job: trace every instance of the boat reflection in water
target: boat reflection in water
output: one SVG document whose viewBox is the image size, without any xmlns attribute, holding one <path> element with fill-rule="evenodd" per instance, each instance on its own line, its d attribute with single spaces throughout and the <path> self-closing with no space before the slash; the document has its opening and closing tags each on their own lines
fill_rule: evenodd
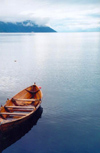
<svg viewBox="0 0 100 153">
<path fill-rule="evenodd" d="M 22 137 L 31 130 L 32 127 L 36 125 L 39 118 L 41 118 L 42 112 L 43 112 L 43 108 L 40 106 L 37 111 L 33 114 L 31 118 L 30 118 L 26 121 L 22 123 L 18 126 L 14 127 L 14 129 L 7 131 L 3 133 L 0 133 L 0 152 L 1 152 L 8 147 L 14 143 Z"/>
</svg>

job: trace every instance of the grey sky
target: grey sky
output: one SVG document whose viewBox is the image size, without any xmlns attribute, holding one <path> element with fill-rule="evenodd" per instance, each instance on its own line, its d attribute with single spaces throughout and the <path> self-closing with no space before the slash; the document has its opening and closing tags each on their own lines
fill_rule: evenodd
<svg viewBox="0 0 100 153">
<path fill-rule="evenodd" d="M 65 31 L 69 30 L 82 29 L 82 30 L 90 28 L 100 28 L 100 0 L 56 0 L 0 0 L 0 20 L 3 21 L 10 21 L 14 22 L 18 21 L 31 20 L 35 22 L 40 25 L 47 25 L 53 28 L 58 31 Z"/>
</svg>

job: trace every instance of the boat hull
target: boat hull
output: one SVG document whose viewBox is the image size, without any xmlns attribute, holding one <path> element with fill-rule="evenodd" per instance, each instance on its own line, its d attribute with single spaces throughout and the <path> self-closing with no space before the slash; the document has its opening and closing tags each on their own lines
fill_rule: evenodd
<svg viewBox="0 0 100 153">
<path fill-rule="evenodd" d="M 19 125 L 27 120 L 32 117 L 32 116 L 37 110 L 40 106 L 41 105 L 42 93 L 39 88 L 39 87 L 34 84 L 34 85 L 31 86 L 23 90 L 17 94 L 12 98 L 10 100 L 8 99 L 5 105 L 1 107 L 0 114 L 0 131 L 3 132 L 4 132 L 13 128 L 16 126 L 20 126 Z M 24 114 L 23 112 L 24 110 Z"/>
</svg>

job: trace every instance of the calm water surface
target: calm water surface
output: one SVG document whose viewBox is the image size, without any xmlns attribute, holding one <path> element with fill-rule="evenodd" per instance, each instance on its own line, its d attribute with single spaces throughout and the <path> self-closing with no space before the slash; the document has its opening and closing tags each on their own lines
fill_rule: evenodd
<svg viewBox="0 0 100 153">
<path fill-rule="evenodd" d="M 18 92 L 24 88 L 36 82 L 38 86 L 42 86 L 43 96 L 43 101 L 42 106 L 43 110 L 42 117 L 38 121 L 36 125 L 26 134 L 20 139 L 3 151 L 3 153 L 68 153 L 100 153 L 100 33 L 40 33 L 36 34 L 0 34 L 0 104 L 4 104 L 7 98 L 11 98 L 13 96 Z"/>
</svg>

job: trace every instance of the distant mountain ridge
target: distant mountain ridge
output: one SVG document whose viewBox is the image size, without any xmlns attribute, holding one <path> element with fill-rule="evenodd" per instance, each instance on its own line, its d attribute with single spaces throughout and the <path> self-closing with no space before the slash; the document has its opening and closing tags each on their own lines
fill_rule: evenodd
<svg viewBox="0 0 100 153">
<path fill-rule="evenodd" d="M 55 30 L 47 26 L 40 26 L 29 20 L 26 21 L 13 23 L 11 22 L 4 22 L 0 21 L 0 32 L 3 33 L 3 32 L 6 33 L 11 33 L 16 32 L 14 33 L 20 32 L 18 33 L 22 33 L 26 32 L 24 33 L 33 32 L 57 32 Z"/>
</svg>

